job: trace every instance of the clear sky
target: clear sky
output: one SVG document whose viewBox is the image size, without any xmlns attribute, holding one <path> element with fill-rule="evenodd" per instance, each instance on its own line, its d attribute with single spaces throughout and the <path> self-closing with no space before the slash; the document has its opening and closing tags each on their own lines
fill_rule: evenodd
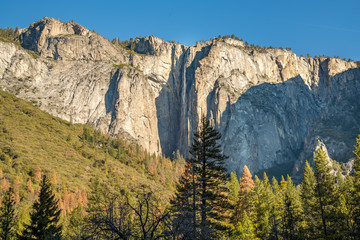
<svg viewBox="0 0 360 240">
<path fill-rule="evenodd" d="M 174 40 L 183 44 L 192 45 L 197 41 L 206 40 L 218 35 L 233 34 L 255 45 L 292 48 L 295 53 L 299 54 L 338 56 L 346 59 L 350 58 L 356 61 L 360 60 L 360 0 L 274 0 L 222 1 L 202 0 L 162 1 L 158 0 L 134 1 L 109 1 L 105 0 L 91 1 L 66 0 L 58 1 L 49 0 L 45 1 L 19 0 L 15 1 L 1 1 L 0 27 L 26 27 L 45 16 L 65 21 L 73 20 L 89 29 L 94 30 L 110 40 L 115 37 L 125 40 L 131 37 L 152 35 L 169 40 Z"/>
</svg>

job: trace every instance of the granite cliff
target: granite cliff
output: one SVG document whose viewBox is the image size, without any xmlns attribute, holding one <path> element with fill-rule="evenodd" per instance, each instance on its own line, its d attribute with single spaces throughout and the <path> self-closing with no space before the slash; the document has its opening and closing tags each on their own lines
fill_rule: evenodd
<svg viewBox="0 0 360 240">
<path fill-rule="evenodd" d="M 313 150 L 319 138 L 326 144 L 331 158 L 342 161 L 350 158 L 356 135 L 360 133 L 360 71 L 354 63 L 334 58 L 322 58 L 300 57 L 289 50 L 257 48 L 246 45 L 241 41 L 230 39 L 215 39 L 189 47 L 164 41 L 155 37 L 136 38 L 133 50 L 114 44 L 74 22 L 64 23 L 51 18 L 45 18 L 20 31 L 21 46 L 0 40 L 0 88 L 32 102 L 41 109 L 72 122 L 87 123 L 111 135 L 120 135 L 137 142 L 150 151 L 171 156 L 172 152 L 178 149 L 185 155 L 193 133 L 197 128 L 200 116 L 204 114 L 210 118 L 214 125 L 223 135 L 221 142 L 225 153 L 229 156 L 227 166 L 229 170 L 240 172 L 246 163 L 253 173 L 266 169 L 280 169 L 281 173 L 296 172 L 306 159 L 311 159 Z"/>
</svg>

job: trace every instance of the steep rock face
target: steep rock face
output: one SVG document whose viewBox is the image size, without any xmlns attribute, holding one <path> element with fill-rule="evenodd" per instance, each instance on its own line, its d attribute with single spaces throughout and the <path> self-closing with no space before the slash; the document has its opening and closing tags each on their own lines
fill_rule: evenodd
<svg viewBox="0 0 360 240">
<path fill-rule="evenodd" d="M 37 57 L 12 43 L 0 42 L 0 64 L 1 88 L 32 102 L 43 110 L 67 120 L 77 123 L 88 123 L 107 133 L 114 135 L 120 134 L 139 143 L 151 152 L 161 153 L 159 134 L 159 129 L 167 127 L 171 124 L 177 124 L 170 121 L 157 121 L 164 117 L 173 106 L 176 99 L 158 101 L 160 91 L 167 91 L 171 97 L 174 93 L 176 73 L 180 71 L 175 63 L 182 53 L 182 46 L 174 45 L 169 49 L 164 42 L 159 39 L 152 37 L 150 41 L 164 43 L 161 48 L 165 51 L 162 58 L 141 55 L 110 43 L 105 39 L 74 23 L 63 23 L 51 18 L 45 18 L 33 24 L 27 29 L 22 30 L 21 38 L 23 47 L 34 50 L 41 57 Z M 70 42 L 78 36 L 82 37 L 84 45 L 79 44 L 75 46 Z M 54 38 L 61 39 L 62 44 L 52 40 Z M 74 30 L 74 28 L 83 29 L 80 31 Z M 168 80 L 171 76 L 173 84 Z M 52 49 L 57 49 L 56 53 Z"/>
<path fill-rule="evenodd" d="M 11 43 L 0 42 L 0 87 L 23 98 L 31 101 L 42 109 L 60 117 L 75 122 L 88 123 L 109 134 L 124 136 L 139 143 L 151 152 L 163 153 L 169 157 L 177 148 L 186 156 L 193 132 L 197 129 L 200 116 L 206 114 L 223 136 L 221 141 L 225 154 L 229 155 L 227 166 L 229 170 L 240 173 L 245 163 L 254 172 L 281 166 L 282 173 L 300 170 L 305 159 L 310 159 L 317 140 L 322 139 L 328 147 L 330 155 L 339 160 L 350 158 L 353 141 L 360 130 L 359 88 L 360 74 L 354 63 L 332 58 L 308 58 L 300 57 L 288 50 L 276 49 L 258 49 L 247 46 L 243 42 L 231 39 L 209 41 L 188 47 L 163 41 L 155 37 L 136 38 L 134 52 L 113 44 L 100 36 L 75 23 L 63 23 L 51 18 L 45 18 L 20 31 L 22 47 L 36 52 L 41 57 L 35 57 L 23 49 Z"/>
<path fill-rule="evenodd" d="M 108 41 L 97 34 L 92 32 L 76 23 L 72 22 L 68 22 L 66 23 L 58 21 L 52 18 L 43 18 L 43 19 L 32 24 L 27 29 L 23 29 L 20 35 L 20 40 L 23 47 L 38 53 L 43 57 L 50 58 L 57 60 L 108 60 L 119 55 L 119 50 Z"/>
<path fill-rule="evenodd" d="M 353 69 L 356 65 L 338 59 L 326 58 L 307 58 L 299 57 L 290 51 L 277 49 L 255 50 L 240 44 L 235 45 L 233 39 L 229 39 L 224 42 L 215 41 L 208 45 L 197 47 L 203 49 L 189 55 L 194 59 L 188 73 L 188 80 L 191 84 L 188 94 L 190 103 L 187 108 L 189 113 L 190 130 L 196 129 L 198 116 L 204 114 L 212 119 L 217 129 L 223 134 L 222 143 L 225 153 L 230 157 L 227 163 L 228 169 L 235 170 L 239 173 L 245 164 L 249 166 L 251 170 L 255 172 L 265 169 L 280 167 L 284 172 L 299 171 L 305 159 L 311 160 L 313 149 L 317 140 L 321 139 L 327 144 L 335 159 L 343 161 L 351 157 L 351 149 L 356 136 L 360 130 L 360 125 L 357 120 L 360 116 L 359 99 L 360 95 L 359 88 L 360 74 L 358 69 Z M 343 120 L 345 124 L 339 124 Z"/>
</svg>

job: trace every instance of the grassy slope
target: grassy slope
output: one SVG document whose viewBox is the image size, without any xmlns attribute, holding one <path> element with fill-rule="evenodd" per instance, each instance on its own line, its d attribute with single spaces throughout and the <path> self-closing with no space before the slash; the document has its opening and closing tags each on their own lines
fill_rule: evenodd
<svg viewBox="0 0 360 240">
<path fill-rule="evenodd" d="M 130 145 L 123 141 L 108 137 L 85 125 L 73 124 L 50 115 L 38 109 L 27 102 L 17 98 L 3 91 L 0 92 L 0 167 L 5 177 L 11 182 L 15 181 L 16 176 L 21 176 L 22 183 L 26 183 L 27 179 L 32 177 L 35 166 L 41 167 L 43 173 L 50 175 L 56 172 L 59 188 L 73 190 L 77 187 L 81 189 L 87 189 L 93 176 L 98 176 L 101 182 L 111 185 L 121 185 L 134 190 L 144 185 L 149 186 L 155 191 L 164 196 L 169 196 L 181 168 L 173 163 L 168 159 L 151 155 L 142 150 L 138 146 Z"/>
</svg>

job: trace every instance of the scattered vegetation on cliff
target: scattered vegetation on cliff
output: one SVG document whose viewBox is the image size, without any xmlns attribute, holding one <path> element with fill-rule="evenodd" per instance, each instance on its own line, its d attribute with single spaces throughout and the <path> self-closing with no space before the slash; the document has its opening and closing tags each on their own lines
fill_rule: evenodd
<svg viewBox="0 0 360 240">
<path fill-rule="evenodd" d="M 19 32 L 18 27 L 14 28 L 12 27 L 10 28 L 0 28 L 0 40 L 1 40 L 5 41 L 19 44 Z"/>
</svg>

